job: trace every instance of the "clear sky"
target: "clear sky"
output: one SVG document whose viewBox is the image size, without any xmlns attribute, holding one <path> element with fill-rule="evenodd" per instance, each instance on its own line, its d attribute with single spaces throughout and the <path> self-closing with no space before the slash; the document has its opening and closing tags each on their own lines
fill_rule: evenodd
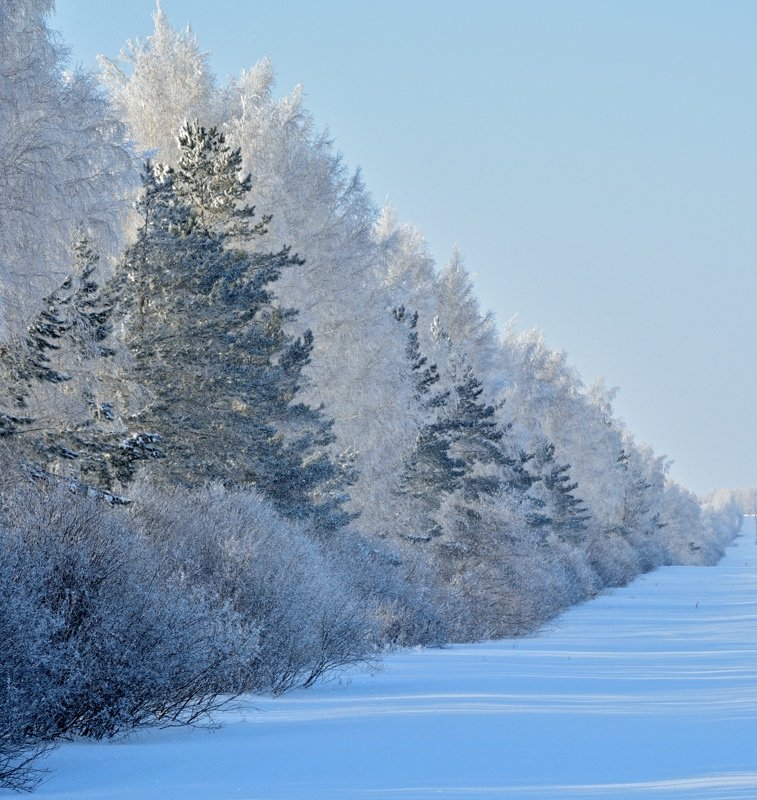
<svg viewBox="0 0 757 800">
<path fill-rule="evenodd" d="M 360 167 L 379 204 L 388 198 L 402 219 L 419 225 L 439 263 L 445 262 L 455 242 L 461 246 L 484 307 L 495 311 L 501 326 L 517 314 L 519 328 L 540 327 L 553 347 L 566 350 L 588 384 L 598 375 L 621 388 L 615 409 L 639 439 L 675 460 L 671 474 L 695 491 L 757 483 L 757 78 L 757 3 L 747 0 L 617 0 L 426 1 L 284 0 L 268 3 L 239 0 L 164 0 L 162 5 L 175 27 L 190 23 L 221 81 L 267 55 L 274 61 L 280 94 L 301 82 L 318 124 L 328 128 L 349 163 Z M 150 33 L 153 0 L 59 0 L 53 20 L 80 66 L 92 66 L 97 52 L 115 56 L 125 40 Z"/>
</svg>

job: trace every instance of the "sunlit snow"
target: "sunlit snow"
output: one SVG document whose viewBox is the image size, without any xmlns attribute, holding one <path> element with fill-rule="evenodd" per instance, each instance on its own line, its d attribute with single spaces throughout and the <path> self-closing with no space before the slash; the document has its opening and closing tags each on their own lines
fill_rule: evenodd
<svg viewBox="0 0 757 800">
<path fill-rule="evenodd" d="M 63 746 L 46 761 L 52 775 L 34 795 L 41 800 L 147 800 L 223 800 L 227 798 L 413 800 L 438 797 L 609 798 L 743 799 L 757 796 L 757 545 L 754 519 L 746 519 L 740 536 L 717 567 L 666 567 L 569 611 L 536 638 L 406 652 L 387 657 L 378 673 L 350 672 L 337 681 L 277 699 L 253 698 L 225 716 L 221 730 L 154 731 L 109 744 L 75 743 Z"/>
</svg>

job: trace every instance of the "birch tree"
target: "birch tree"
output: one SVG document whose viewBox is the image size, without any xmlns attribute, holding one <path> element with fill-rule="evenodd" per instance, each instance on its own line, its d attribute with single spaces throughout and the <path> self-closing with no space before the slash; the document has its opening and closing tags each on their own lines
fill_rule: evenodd
<svg viewBox="0 0 757 800">
<path fill-rule="evenodd" d="M 0 9 L 0 337 L 23 329 L 43 296 L 60 285 L 70 271 L 70 251 L 79 228 L 84 228 L 96 247 L 105 255 L 116 252 L 134 178 L 131 156 L 125 145 L 125 130 L 110 109 L 93 78 L 78 72 L 65 72 L 66 52 L 46 24 L 54 3 L 50 0 L 7 0 Z"/>
</svg>

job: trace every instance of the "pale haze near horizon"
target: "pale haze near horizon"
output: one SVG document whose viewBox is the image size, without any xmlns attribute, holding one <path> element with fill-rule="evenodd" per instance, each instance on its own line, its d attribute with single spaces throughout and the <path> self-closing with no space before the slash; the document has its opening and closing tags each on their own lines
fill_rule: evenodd
<svg viewBox="0 0 757 800">
<path fill-rule="evenodd" d="M 278 96 L 302 82 L 318 127 L 328 129 L 350 166 L 361 166 L 367 186 L 381 205 L 387 198 L 402 219 L 419 225 L 441 267 L 457 242 L 474 277 L 482 308 L 494 310 L 501 328 L 516 314 L 518 329 L 539 327 L 553 348 L 566 350 L 587 384 L 600 376 L 621 390 L 614 407 L 637 438 L 674 460 L 670 474 L 695 492 L 757 483 L 757 274 L 757 111 L 753 97 L 757 78 L 757 5 L 749 2 L 505 3 L 396 2 L 254 3 L 163 0 L 163 7 L 175 28 L 190 23 L 221 83 L 268 55 L 276 68 Z M 51 23 L 71 48 L 72 62 L 89 69 L 99 51 L 113 58 L 126 40 L 151 33 L 153 1 L 59 0 Z"/>
</svg>

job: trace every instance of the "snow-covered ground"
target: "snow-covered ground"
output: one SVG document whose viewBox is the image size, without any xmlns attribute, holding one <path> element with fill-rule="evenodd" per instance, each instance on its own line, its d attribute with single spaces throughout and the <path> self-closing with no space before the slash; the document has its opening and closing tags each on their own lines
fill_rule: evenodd
<svg viewBox="0 0 757 800">
<path fill-rule="evenodd" d="M 353 671 L 337 681 L 278 699 L 252 698 L 238 711 L 226 713 L 221 730 L 151 731 L 114 744 L 75 743 L 63 746 L 46 761 L 52 775 L 34 795 L 41 800 L 153 800 L 299 799 L 306 800 L 419 800 L 423 798 L 652 798 L 744 800 L 757 797 L 757 549 L 754 520 L 749 518 L 724 559 L 716 568 L 665 568 L 569 611 L 536 638 L 401 653 L 387 658 L 377 673 Z"/>
</svg>

